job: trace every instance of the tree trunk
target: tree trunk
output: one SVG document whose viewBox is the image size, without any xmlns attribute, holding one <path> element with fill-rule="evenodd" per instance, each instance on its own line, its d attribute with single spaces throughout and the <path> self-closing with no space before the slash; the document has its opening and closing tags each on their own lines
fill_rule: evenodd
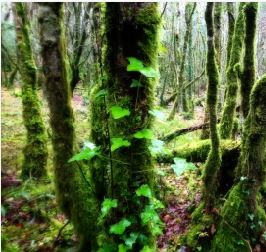
<svg viewBox="0 0 266 252">
<path fill-rule="evenodd" d="M 220 134 L 222 139 L 230 138 L 232 134 L 232 131 L 235 113 L 237 96 L 238 86 L 238 77 L 242 52 L 244 37 L 243 29 L 244 23 L 244 19 L 243 10 L 246 3 L 240 3 L 238 17 L 235 24 L 233 40 L 232 41 L 232 46 L 230 54 L 230 60 L 226 75 L 226 82 L 227 80 L 226 87 L 227 91 L 226 92 L 225 104 L 223 112 L 221 121 Z"/>
<path fill-rule="evenodd" d="M 196 3 L 193 4 L 193 8 L 189 2 L 186 6 L 186 31 L 184 39 L 183 48 L 182 52 L 180 68 L 178 80 L 178 84 L 176 87 L 176 94 L 172 111 L 171 112 L 168 119 L 171 120 L 173 119 L 177 111 L 179 105 L 182 104 L 183 106 L 183 110 L 186 111 L 187 109 L 186 100 L 185 95 L 186 97 L 186 92 L 183 88 L 184 76 L 184 72 L 186 57 L 188 44 L 189 34 L 191 33 L 192 25 L 192 19 L 194 12 L 196 8 Z"/>
<path fill-rule="evenodd" d="M 258 3 L 250 3 L 245 6 L 244 12 L 245 22 L 245 31 L 244 52 L 243 69 L 240 75 L 241 85 L 241 111 L 243 118 L 247 117 L 249 110 L 249 103 L 250 103 L 249 99 L 251 90 L 253 85 L 255 81 L 255 61 L 254 57 L 255 51 L 255 47 L 256 25 L 256 19 L 257 13 Z"/>
<path fill-rule="evenodd" d="M 213 206 L 216 194 L 216 190 L 218 185 L 218 180 L 217 178 L 221 162 L 220 144 L 219 137 L 217 130 L 217 97 L 219 82 L 219 73 L 217 68 L 215 52 L 214 41 L 213 13 L 213 3 L 207 3 L 205 17 L 207 28 L 208 43 L 207 60 L 206 64 L 208 80 L 207 101 L 210 123 L 211 149 L 206 162 L 205 167 L 205 171 L 203 177 L 203 183 L 204 187 L 203 194 L 206 206 L 210 210 Z"/>
<path fill-rule="evenodd" d="M 16 18 L 15 16 L 17 38 L 18 50 L 19 69 L 22 80 L 22 98 L 23 120 L 27 133 L 27 143 L 23 150 L 24 158 L 21 175 L 23 179 L 27 179 L 31 177 L 39 178 L 46 175 L 46 168 L 48 152 L 47 151 L 47 139 L 45 133 L 45 127 L 42 118 L 39 100 L 37 92 L 36 73 L 36 66 L 33 58 L 29 35 L 30 34 L 29 27 L 30 24 L 27 16 L 25 3 L 16 3 L 15 8 Z"/>
<path fill-rule="evenodd" d="M 55 182 L 56 186 L 57 198 L 60 208 L 73 223 L 74 227 L 80 238 L 80 246 L 79 251 L 93 251 L 95 248 L 97 227 L 96 224 L 97 216 L 99 211 L 98 204 L 95 199 L 88 181 L 81 174 L 82 168 L 75 163 L 69 163 L 68 160 L 73 156 L 75 139 L 73 125 L 74 118 L 71 103 L 71 90 L 69 76 L 69 66 L 66 51 L 63 18 L 64 15 L 62 3 L 40 3 L 40 14 L 39 18 L 40 28 L 40 36 L 42 48 L 43 66 L 46 79 L 45 87 L 50 111 L 50 122 L 53 133 L 52 140 L 54 155 Z"/>
<path fill-rule="evenodd" d="M 250 98 L 250 110 L 245 123 L 241 154 L 238 164 L 238 174 L 236 182 L 231 191 L 222 209 L 221 213 L 222 219 L 212 245 L 212 251 L 228 251 L 237 252 L 239 251 L 248 252 L 252 251 L 251 245 L 254 246 L 260 242 L 260 234 L 265 231 L 266 215 L 265 210 L 259 204 L 257 195 L 265 179 L 266 155 L 266 126 L 265 122 L 266 112 L 266 74 L 254 86 Z M 254 238 L 254 242 L 249 238 Z M 264 251 L 265 247 L 260 248 Z"/>
<path fill-rule="evenodd" d="M 109 129 L 111 138 L 116 138 L 120 137 L 131 142 L 129 146 L 112 151 L 112 157 L 113 161 L 110 173 L 111 182 L 109 185 L 108 195 L 113 198 L 118 199 L 118 208 L 115 209 L 115 215 L 108 221 L 115 222 L 121 220 L 121 217 L 128 218 L 134 218 L 135 220 L 130 229 L 134 232 L 140 232 L 147 237 L 146 245 L 153 248 L 155 247 L 155 232 L 156 227 L 151 222 L 149 227 L 142 224 L 139 216 L 144 209 L 148 199 L 144 199 L 140 201 L 136 200 L 136 189 L 147 183 L 152 189 L 153 185 L 153 180 L 152 159 L 148 149 L 150 140 L 145 138 L 136 138 L 132 135 L 141 130 L 148 130 L 151 126 L 151 119 L 148 111 L 152 109 L 155 78 L 148 78 L 138 72 L 128 72 L 127 69 L 128 62 L 126 57 L 134 57 L 142 61 L 146 67 L 147 66 L 157 69 L 158 28 L 160 20 L 157 9 L 157 3 L 152 3 L 144 2 L 142 3 L 107 3 L 106 14 L 106 35 L 107 49 L 105 58 L 105 62 L 107 77 L 107 103 L 108 111 L 114 106 L 118 106 L 130 110 L 130 115 L 116 120 L 110 116 L 109 121 Z M 145 244 L 138 239 L 134 245 L 133 251 L 140 251 Z M 137 80 L 141 83 L 141 87 L 130 87 L 133 79 Z M 112 239 L 119 243 L 117 236 Z"/>
</svg>

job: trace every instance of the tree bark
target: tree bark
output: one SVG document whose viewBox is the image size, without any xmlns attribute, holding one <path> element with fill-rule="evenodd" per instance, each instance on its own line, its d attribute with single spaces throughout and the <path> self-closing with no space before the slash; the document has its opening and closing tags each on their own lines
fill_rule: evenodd
<svg viewBox="0 0 266 252">
<path fill-rule="evenodd" d="M 47 138 L 45 132 L 45 128 L 42 117 L 41 112 L 40 104 L 37 92 L 37 85 L 36 81 L 37 73 L 36 66 L 33 57 L 29 35 L 30 31 L 29 30 L 30 24 L 27 16 L 25 3 L 16 3 L 14 7 L 16 15 L 15 17 L 17 41 L 18 63 L 20 73 L 22 80 L 22 94 L 23 122 L 27 132 L 27 143 L 23 150 L 24 156 L 24 160 L 22 166 L 22 171 L 21 175 L 23 179 L 27 179 L 31 177 L 40 178 L 46 175 L 46 168 L 48 152 L 47 147 Z"/>
<path fill-rule="evenodd" d="M 71 94 L 70 79 L 68 75 L 70 71 L 66 51 L 63 17 L 64 12 L 62 3 L 40 3 L 40 14 L 39 18 L 40 30 L 40 35 L 42 48 L 43 66 L 46 79 L 45 87 L 50 111 L 50 122 L 52 130 L 52 140 L 54 155 L 55 182 L 56 186 L 57 200 L 61 209 L 72 222 L 80 240 L 80 244 L 79 251 L 92 251 L 96 249 L 97 219 L 99 208 L 98 204 L 92 192 L 92 187 L 85 178 L 82 174 L 82 168 L 75 163 L 69 163 L 68 160 L 74 155 L 74 147 L 75 137 L 73 125 L 74 118 L 71 103 Z"/>
</svg>

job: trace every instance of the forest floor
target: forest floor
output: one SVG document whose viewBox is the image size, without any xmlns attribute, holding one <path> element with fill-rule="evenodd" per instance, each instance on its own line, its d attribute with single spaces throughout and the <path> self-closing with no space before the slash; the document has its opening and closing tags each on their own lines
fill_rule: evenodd
<svg viewBox="0 0 266 252">
<path fill-rule="evenodd" d="M 41 181 L 35 181 L 32 179 L 22 182 L 19 178 L 23 156 L 22 151 L 25 140 L 25 130 L 23 125 L 22 116 L 21 95 L 19 89 L 9 90 L 2 88 L 1 93 L 1 140 L 1 165 L 2 169 L 1 173 L 2 191 L 1 201 L 2 231 L 2 247 L 4 252 L 29 251 L 72 251 L 77 241 L 76 237 L 73 233 L 73 229 L 64 216 L 57 207 L 55 197 L 55 193 L 53 181 L 52 162 L 52 148 L 50 138 L 48 147 L 49 153 L 48 168 L 48 177 Z M 158 243 L 159 251 L 177 251 L 176 249 L 179 245 L 179 238 L 187 229 L 190 223 L 190 214 L 199 202 L 201 196 L 199 191 L 200 185 L 200 179 L 197 171 L 192 171 L 186 172 L 180 176 L 176 176 L 169 166 L 161 165 L 157 167 L 165 172 L 161 173 L 160 178 L 162 186 L 167 185 L 164 196 L 165 208 L 161 213 L 162 220 L 165 224 L 164 233 L 158 239 Z M 88 139 L 89 130 L 88 115 L 88 106 L 85 98 L 81 95 L 81 91 L 77 91 L 73 98 L 73 103 L 77 141 L 81 143 Z M 196 125 L 203 121 L 203 113 L 201 108 L 197 108 L 196 119 L 192 120 L 185 120 L 180 116 L 170 122 L 157 122 L 154 130 L 158 137 L 169 133 L 176 129 Z M 199 138 L 199 132 L 194 132 L 181 136 L 170 144 L 167 148 L 173 148 Z M 46 102 L 43 102 L 42 111 L 49 136 L 48 110 Z M 184 247 L 179 251 L 187 251 Z M 169 112 L 166 108 L 165 113 Z"/>
</svg>

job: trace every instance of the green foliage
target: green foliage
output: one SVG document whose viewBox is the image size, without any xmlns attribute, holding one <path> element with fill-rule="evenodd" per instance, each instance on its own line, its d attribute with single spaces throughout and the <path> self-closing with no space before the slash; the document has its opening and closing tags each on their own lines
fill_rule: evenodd
<svg viewBox="0 0 266 252">
<path fill-rule="evenodd" d="M 103 201 L 101 209 L 102 215 L 102 217 L 106 216 L 109 213 L 112 208 L 117 208 L 118 204 L 117 203 L 117 199 L 111 199 L 107 198 Z"/>
<path fill-rule="evenodd" d="M 118 252 L 126 252 L 128 250 L 127 247 L 123 244 L 119 244 L 118 248 Z"/>
<path fill-rule="evenodd" d="M 173 169 L 176 175 L 179 176 L 185 171 L 188 170 L 195 170 L 196 168 L 196 167 L 193 163 L 189 162 L 186 161 L 186 159 L 180 158 L 174 158 L 174 163 L 176 163 L 170 166 L 173 168 Z"/>
<path fill-rule="evenodd" d="M 156 154 L 160 154 L 164 152 L 164 142 L 160 140 L 156 139 L 152 139 L 151 143 L 152 144 L 148 147 L 150 151 L 152 156 L 156 156 Z"/>
<path fill-rule="evenodd" d="M 133 245 L 136 241 L 139 235 L 139 233 L 131 232 L 133 233 L 130 233 L 129 237 L 125 238 L 124 240 L 126 245 L 131 249 Z"/>
<path fill-rule="evenodd" d="M 131 145 L 131 143 L 127 140 L 122 139 L 124 138 L 111 138 L 112 145 L 111 146 L 111 150 L 112 152 L 122 147 L 127 147 Z"/>
<path fill-rule="evenodd" d="M 140 252 L 155 252 L 155 250 L 147 246 L 144 246 Z"/>
<path fill-rule="evenodd" d="M 142 185 L 141 187 L 136 190 L 137 197 L 138 196 L 143 196 L 148 198 L 152 198 L 152 193 L 150 187 L 146 184 Z"/>
<path fill-rule="evenodd" d="M 153 68 L 149 66 L 147 67 L 144 66 L 143 62 L 133 57 L 128 57 L 129 65 L 127 67 L 127 71 L 131 72 L 132 71 L 139 72 L 146 77 L 150 78 L 154 78 L 158 76 L 158 75 L 157 71 Z"/>
<path fill-rule="evenodd" d="M 111 112 L 114 119 L 119 119 L 130 115 L 130 111 L 127 109 L 123 108 L 119 106 L 112 106 L 111 108 Z"/>
<path fill-rule="evenodd" d="M 152 130 L 148 129 L 143 129 L 141 130 L 136 132 L 133 136 L 138 139 L 144 139 L 142 138 L 149 139 L 153 139 L 154 137 Z"/>
<path fill-rule="evenodd" d="M 120 235 L 124 233 L 127 227 L 129 227 L 131 224 L 132 223 L 128 220 L 124 218 L 125 219 L 123 219 L 117 223 L 111 226 L 109 232 L 112 234 Z"/>
<path fill-rule="evenodd" d="M 69 164 L 71 162 L 83 160 L 90 160 L 96 156 L 99 155 L 99 149 L 97 146 L 96 148 L 90 149 L 88 148 L 83 150 L 77 154 L 75 154 L 72 158 L 68 160 Z"/>
</svg>

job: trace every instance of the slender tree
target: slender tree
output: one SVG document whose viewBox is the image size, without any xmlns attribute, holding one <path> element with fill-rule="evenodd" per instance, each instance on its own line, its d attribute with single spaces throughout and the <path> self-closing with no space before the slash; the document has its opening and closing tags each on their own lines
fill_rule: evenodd
<svg viewBox="0 0 266 252">
<path fill-rule="evenodd" d="M 255 61 L 254 57 L 255 53 L 255 47 L 256 25 L 256 19 L 257 13 L 258 3 L 247 3 L 244 10 L 245 30 L 244 52 L 243 67 L 240 73 L 241 87 L 241 109 L 242 115 L 245 119 L 248 114 L 250 101 L 249 100 L 251 90 L 253 85 L 255 81 Z"/>
<path fill-rule="evenodd" d="M 183 105 L 183 109 L 187 109 L 186 99 L 185 97 L 186 91 L 183 87 L 184 81 L 184 71 L 186 58 L 188 45 L 189 34 L 191 33 L 192 25 L 192 19 L 194 12 L 196 8 L 196 3 L 193 4 L 193 7 L 189 2 L 186 6 L 185 16 L 186 24 L 186 29 L 183 46 L 181 58 L 180 68 L 179 73 L 178 82 L 176 86 L 176 94 L 174 102 L 173 108 L 169 116 L 169 120 L 172 120 L 174 117 L 179 105 L 181 104 Z"/>
<path fill-rule="evenodd" d="M 46 79 L 45 87 L 50 111 L 50 122 L 53 133 L 52 136 L 52 141 L 54 153 L 54 163 L 57 198 L 60 208 L 72 222 L 76 231 L 79 235 L 80 241 L 79 251 L 94 251 L 96 244 L 97 227 L 96 224 L 98 212 L 98 204 L 94 197 L 92 190 L 93 186 L 89 182 L 89 178 L 86 178 L 82 168 L 75 163 L 69 163 L 68 160 L 73 156 L 75 137 L 73 125 L 74 118 L 71 103 L 71 92 L 68 61 L 66 51 L 63 17 L 64 11 L 62 3 L 40 3 L 40 14 L 39 18 L 40 28 L 40 36 L 42 48 L 43 66 Z"/>
<path fill-rule="evenodd" d="M 27 17 L 26 6 L 24 3 L 15 3 L 14 9 L 16 14 L 15 16 L 18 51 L 19 70 L 22 81 L 22 96 L 23 118 L 24 125 L 27 131 L 27 143 L 23 150 L 24 154 L 24 159 L 22 167 L 22 178 L 25 179 L 32 177 L 39 178 L 46 175 L 47 151 L 47 140 L 45 132 L 45 128 L 41 114 L 40 104 L 37 92 L 36 74 L 36 66 L 33 58 L 29 35 L 30 33 L 30 24 Z"/>
<path fill-rule="evenodd" d="M 244 19 L 243 10 L 246 3 L 240 3 L 239 7 L 239 11 L 237 19 L 235 23 L 234 34 L 232 41 L 232 45 L 230 53 L 230 59 L 229 64 L 226 75 L 226 80 L 227 84 L 226 89 L 227 89 L 226 93 L 225 104 L 222 116 L 220 130 L 221 138 L 225 139 L 231 137 L 234 119 L 235 113 L 236 104 L 238 87 L 238 81 L 239 83 L 238 77 L 241 57 L 242 53 L 244 38 L 243 28 L 244 26 Z"/>
<path fill-rule="evenodd" d="M 259 235 L 265 230 L 266 216 L 265 210 L 259 204 L 257 195 L 265 179 L 266 169 L 266 126 L 265 122 L 266 114 L 266 74 L 253 86 L 250 98 L 250 109 L 245 123 L 241 154 L 238 164 L 239 175 L 235 184 L 230 191 L 229 195 L 222 209 L 221 214 L 222 218 L 213 242 L 211 251 L 229 251 L 236 252 L 240 251 L 247 252 L 252 251 L 251 242 L 255 244 L 259 241 Z M 250 241 L 250 237 L 254 237 L 255 241 Z"/>
<path fill-rule="evenodd" d="M 221 163 L 220 143 L 219 139 L 219 135 L 217 129 L 217 97 L 219 81 L 219 74 L 216 61 L 216 57 L 214 39 L 213 11 L 213 3 L 207 3 L 205 17 L 207 28 L 208 44 L 207 59 L 207 63 L 206 65 L 208 81 L 207 99 L 207 103 L 209 115 L 210 132 L 211 140 L 211 149 L 206 162 L 204 174 L 203 178 L 204 186 L 204 197 L 207 209 L 213 207 L 213 205 L 216 193 L 216 189 L 218 185 L 217 177 Z"/>
</svg>

